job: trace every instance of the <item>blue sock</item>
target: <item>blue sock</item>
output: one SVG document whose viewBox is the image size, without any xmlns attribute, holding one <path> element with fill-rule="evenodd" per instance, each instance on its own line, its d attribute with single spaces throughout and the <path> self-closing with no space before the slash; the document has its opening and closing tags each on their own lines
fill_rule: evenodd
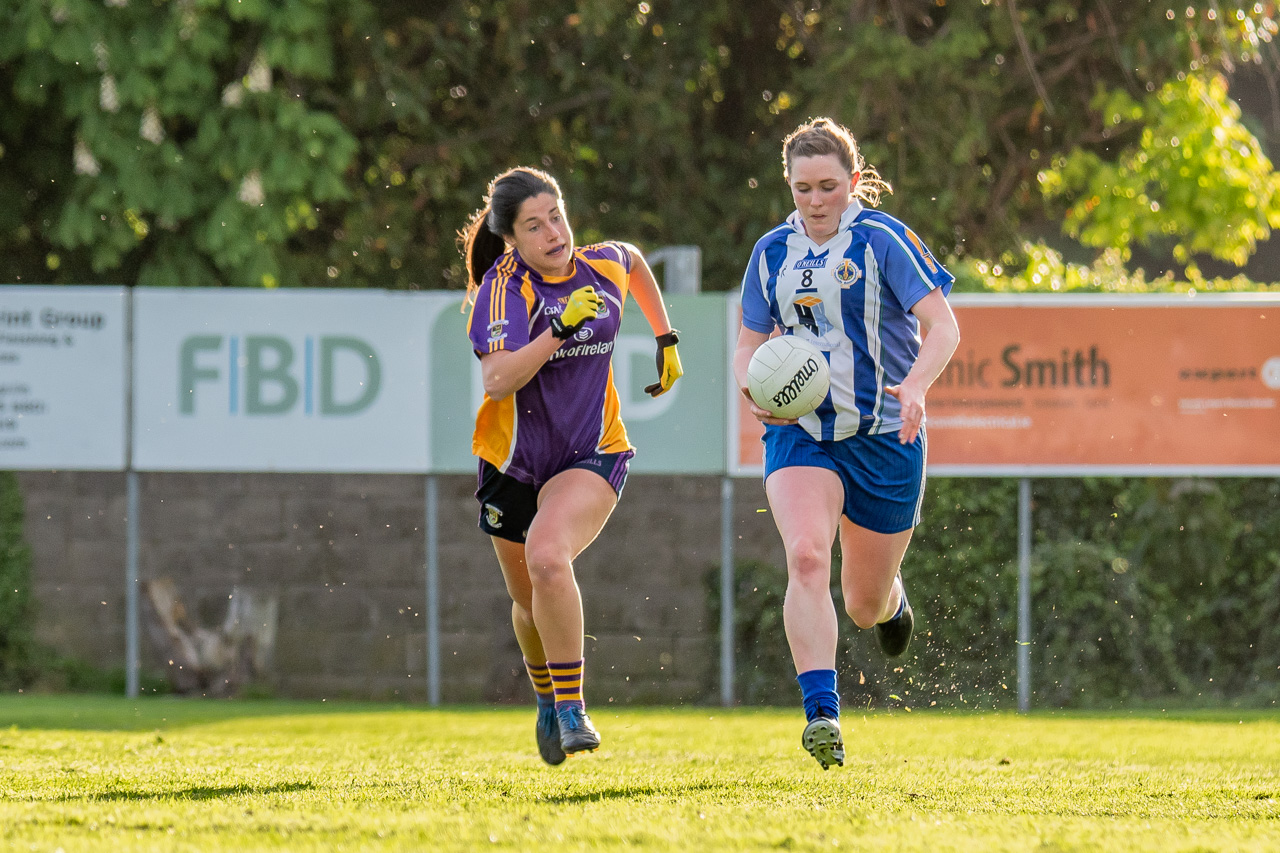
<svg viewBox="0 0 1280 853">
<path fill-rule="evenodd" d="M 898 581 L 900 592 L 900 601 L 899 606 L 891 617 L 883 621 L 885 622 L 889 622 L 901 617 L 905 609 L 907 601 L 905 593 L 905 585 Z"/>
<path fill-rule="evenodd" d="M 840 713 L 840 700 L 836 688 L 836 670 L 810 670 L 797 675 L 797 681 L 802 692 L 803 703 L 807 720 L 811 721 L 819 716 L 838 720 Z"/>
</svg>

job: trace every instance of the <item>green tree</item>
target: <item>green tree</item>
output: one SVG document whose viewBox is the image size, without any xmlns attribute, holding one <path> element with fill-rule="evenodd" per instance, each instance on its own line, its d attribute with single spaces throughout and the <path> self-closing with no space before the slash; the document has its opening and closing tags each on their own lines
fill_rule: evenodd
<svg viewBox="0 0 1280 853">
<path fill-rule="evenodd" d="M 289 244 L 298 235 L 319 225 L 317 206 L 350 196 L 344 176 L 357 142 L 332 113 L 332 94 L 323 84 L 335 74 L 337 38 L 343 26 L 358 27 L 360 5 L 339 0 L 203 0 L 160 4 L 111 0 L 53 0 L 49 2 L 8 2 L 7 25 L 0 33 L 0 65 L 11 100 L 0 125 L 4 168 L 0 189 L 10 201 L 0 215 L 0 246 L 10 258 L 10 278 L 36 282 L 118 281 L 174 285 L 243 284 L 261 286 L 301 283 Z"/>
<path fill-rule="evenodd" d="M 1040 174 L 1041 181 L 1049 198 L 1062 196 L 1074 202 L 1066 212 L 1065 229 L 1087 245 L 1120 250 L 1127 260 L 1131 245 L 1151 246 L 1172 242 L 1172 255 L 1181 264 L 1194 264 L 1194 255 L 1207 255 L 1242 267 L 1280 221 L 1280 179 L 1257 139 L 1240 121 L 1240 109 L 1228 96 L 1225 78 L 1192 76 L 1166 83 L 1158 92 L 1138 102 L 1124 91 L 1100 91 L 1094 101 L 1095 111 L 1116 126 L 1119 136 L 1137 135 L 1116 160 L 1107 161 L 1086 147 L 1069 152 Z"/>
<path fill-rule="evenodd" d="M 1238 61 L 1261 61 L 1260 48 L 1277 31 L 1273 4 L 1209 3 L 1175 9 L 1151 3 L 1061 2 L 1028 3 L 1015 0 L 834 0 L 800 37 L 811 62 L 799 77 L 811 97 L 801 102 L 806 111 L 838 114 L 861 137 L 866 156 L 896 187 L 885 208 L 906 218 L 940 253 L 996 260 L 1019 245 L 1032 230 L 1054 233 L 1065 215 L 1070 231 L 1092 246 L 1121 248 L 1162 235 L 1175 237 L 1180 258 L 1203 250 L 1241 263 L 1277 219 L 1276 177 L 1226 92 L 1218 72 Z M 1212 214 L 1213 226 L 1199 231 Z"/>
<path fill-rule="evenodd" d="M 774 5 L 727 2 L 619 4 L 610 0 L 496 0 L 488 3 L 450 2 L 407 14 L 381 9 L 380 31 L 351 53 L 352 96 L 338 114 L 362 141 L 355 197 L 329 243 L 319 238 L 314 245 L 339 282 L 397 287 L 461 287 L 462 267 L 454 244 L 455 232 L 480 204 L 488 180 L 502 169 L 521 164 L 547 168 L 561 180 L 580 243 L 607 237 L 633 240 L 646 249 L 672 243 L 699 244 L 707 260 L 709 289 L 736 286 L 744 247 L 785 213 L 783 193 L 765 191 L 763 184 L 781 187 L 776 150 L 786 120 L 771 112 L 761 93 L 789 75 L 793 61 L 776 47 L 779 17 Z"/>
<path fill-rule="evenodd" d="M 1239 261 L 1276 221 L 1274 176 L 1217 78 L 1232 62 L 1259 58 L 1276 28 L 1273 5 L 1223 1 L 1175 10 L 1147 3 L 986 0 L 785 0 L 767 3 L 582 0 L 445 0 L 419 7 L 354 0 L 183 0 L 159 4 L 128 0 L 6 0 L 11 24 L 0 32 L 0 80 L 13 105 L 0 118 L 0 188 L 12 202 L 0 211 L 0 239 L 10 280 L 428 287 L 461 286 L 454 235 L 495 173 L 518 163 L 546 166 L 562 180 L 582 243 L 604 236 L 631 239 L 646 248 L 682 242 L 702 247 L 707 289 L 735 288 L 750 244 L 791 209 L 778 160 L 781 136 L 809 115 L 831 114 L 855 130 L 869 160 L 896 186 L 884 209 L 903 218 L 941 255 L 998 261 L 1016 256 L 1029 233 L 1059 233 L 1064 217 L 1082 241 L 1121 249 L 1148 239 L 1191 253 L 1208 250 Z"/>
</svg>

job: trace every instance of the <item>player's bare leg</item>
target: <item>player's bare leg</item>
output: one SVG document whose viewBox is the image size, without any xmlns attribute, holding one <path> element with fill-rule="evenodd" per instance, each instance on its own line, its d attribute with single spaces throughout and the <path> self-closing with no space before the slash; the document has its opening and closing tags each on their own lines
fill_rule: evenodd
<svg viewBox="0 0 1280 853">
<path fill-rule="evenodd" d="M 844 753 L 839 721 L 839 696 L 836 689 L 835 663 L 838 635 L 837 616 L 830 592 L 831 550 L 843 508 L 844 489 L 837 475 L 828 469 L 812 467 L 786 467 L 771 473 L 765 484 L 771 510 L 783 541 L 787 559 L 788 583 L 784 606 L 784 623 L 804 702 L 807 722 L 801 742 L 824 769 L 843 762 Z"/>
<path fill-rule="evenodd" d="M 566 754 L 598 748 L 600 739 L 585 711 L 582 687 L 584 632 L 581 597 L 573 570 L 573 560 L 598 536 L 616 503 L 616 494 L 605 478 L 585 469 L 569 469 L 553 477 L 539 492 L 539 507 L 527 536 L 525 558 L 532 589 L 532 615 L 545 651 L 554 684 L 562 748 Z"/>
<path fill-rule="evenodd" d="M 539 753 L 545 762 L 553 766 L 562 763 L 566 757 L 560 742 L 560 733 L 546 654 L 532 616 L 532 586 L 525 561 L 523 544 L 492 537 L 493 543 L 512 603 L 512 626 L 538 699 L 538 714 L 535 725 L 535 734 Z"/>
<path fill-rule="evenodd" d="M 846 610 L 855 623 L 862 628 L 875 626 L 878 641 L 886 654 L 892 658 L 903 654 L 908 647 L 914 626 L 914 615 L 907 600 L 900 574 L 900 567 L 913 533 L 913 528 L 893 534 L 877 533 L 843 518 L 840 527 L 842 555 L 841 582 Z"/>
</svg>

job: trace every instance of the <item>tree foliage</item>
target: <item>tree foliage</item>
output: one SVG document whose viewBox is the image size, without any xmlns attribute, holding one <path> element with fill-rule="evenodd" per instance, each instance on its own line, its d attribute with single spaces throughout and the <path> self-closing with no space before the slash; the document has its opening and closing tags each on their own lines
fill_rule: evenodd
<svg viewBox="0 0 1280 853">
<path fill-rule="evenodd" d="M 837 114 L 860 134 L 868 159 L 896 184 L 890 208 L 913 224 L 945 254 L 995 259 L 1024 240 L 1028 228 L 1058 221 L 1065 212 L 1073 232 L 1092 246 L 1122 248 L 1163 233 L 1184 239 L 1183 253 L 1208 251 L 1241 264 L 1280 212 L 1271 165 L 1243 125 L 1217 71 L 1240 61 L 1261 61 L 1276 27 L 1269 4 L 1210 3 L 1173 10 L 1163 4 L 997 0 L 891 2 L 844 0 L 825 5 L 806 50 L 815 57 L 803 77 L 810 109 Z M 1157 212 L 1136 199 L 1145 194 L 1164 205 Z M 1198 233 L 1209 210 L 1218 216 L 1209 230 Z M 1088 210 L 1090 229 L 1082 232 L 1079 221 Z M 1111 208 L 1099 211 L 1096 199 L 1106 197 Z M 1045 206 L 1041 182 L 1051 191 Z"/>
<path fill-rule="evenodd" d="M 117 281 L 177 285 L 236 284 L 263 286 L 300 283 L 287 247 L 292 237 L 317 225 L 316 205 L 348 198 L 347 171 L 357 147 L 353 135 L 338 121 L 322 82 L 334 76 L 336 30 L 352 13 L 351 4 L 318 0 L 207 0 L 166 3 L 56 0 L 9 4 L 15 14 L 0 35 L 0 58 L 6 83 L 20 109 L 7 111 L 3 123 L 5 196 L 16 201 L 0 218 L 11 278 L 32 281 Z"/>
<path fill-rule="evenodd" d="M 778 158 L 781 136 L 810 115 L 830 114 L 853 128 L 867 157 L 896 188 L 884 208 L 908 221 L 940 255 L 993 260 L 1018 251 L 1029 229 L 1056 231 L 1063 216 L 1080 240 L 1125 251 L 1132 242 L 1165 239 L 1181 253 L 1209 252 L 1239 261 L 1274 227 L 1278 204 L 1271 170 L 1217 76 L 1235 62 L 1273 59 L 1274 4 L 1216 2 L 1174 10 L 1158 4 L 1011 0 L 772 0 L 762 3 L 582 0 L 447 0 L 418 7 L 354 0 L 6 0 L 11 24 L 0 31 L 0 83 L 13 97 L 0 122 L 0 187 L 13 202 L 0 212 L 0 239 L 9 280 L 128 283 L 457 287 L 462 274 L 453 239 L 492 175 L 514 164 L 543 165 L 561 178 L 581 241 L 618 237 L 649 247 L 691 243 L 703 248 L 706 288 L 734 288 L 751 243 L 791 209 Z"/>
<path fill-rule="evenodd" d="M 1110 163 L 1088 148 L 1073 150 L 1040 175 L 1047 195 L 1074 197 L 1075 202 L 1066 212 L 1065 228 L 1071 235 L 1092 246 L 1127 250 L 1134 244 L 1146 246 L 1173 241 L 1172 254 L 1180 264 L 1193 264 L 1194 255 L 1206 255 L 1242 266 L 1280 222 L 1280 178 L 1255 137 L 1241 124 L 1239 107 L 1228 98 L 1225 78 L 1218 76 L 1207 79 L 1191 77 L 1167 83 L 1158 93 L 1139 102 L 1124 92 L 1100 92 L 1093 102 L 1097 112 L 1118 128 L 1136 127 L 1138 139 Z"/>
</svg>

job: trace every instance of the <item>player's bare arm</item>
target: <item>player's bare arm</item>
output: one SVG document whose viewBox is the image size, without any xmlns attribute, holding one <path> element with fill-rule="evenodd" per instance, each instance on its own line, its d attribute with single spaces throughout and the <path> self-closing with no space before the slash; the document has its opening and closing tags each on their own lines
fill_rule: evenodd
<svg viewBox="0 0 1280 853">
<path fill-rule="evenodd" d="M 741 393 L 747 401 L 752 415 L 765 424 L 780 425 L 797 423 L 797 419 L 786 419 L 773 417 L 772 413 L 759 407 L 752 398 L 748 390 L 748 368 L 753 354 L 771 335 L 741 326 L 732 364 L 735 382 Z"/>
<path fill-rule="evenodd" d="M 959 343 L 959 329 L 949 303 L 941 291 L 936 289 L 916 303 L 911 310 L 919 320 L 925 335 L 918 357 L 900 385 L 886 387 L 885 391 L 900 400 L 903 423 L 898 439 L 904 444 L 914 440 L 924 420 L 925 412 L 925 395 L 932 384 L 943 371 Z"/>
<path fill-rule="evenodd" d="M 631 269 L 628 281 L 628 288 L 656 337 L 670 332 L 672 328 L 659 286 L 654 275 L 640 251 L 633 244 L 623 243 L 623 247 L 631 256 Z"/>
<path fill-rule="evenodd" d="M 492 400 L 499 401 L 513 394 L 529 382 L 537 372 L 563 343 L 548 330 L 523 347 L 515 351 L 501 350 L 481 356 L 481 368 L 484 391 Z"/>
</svg>

